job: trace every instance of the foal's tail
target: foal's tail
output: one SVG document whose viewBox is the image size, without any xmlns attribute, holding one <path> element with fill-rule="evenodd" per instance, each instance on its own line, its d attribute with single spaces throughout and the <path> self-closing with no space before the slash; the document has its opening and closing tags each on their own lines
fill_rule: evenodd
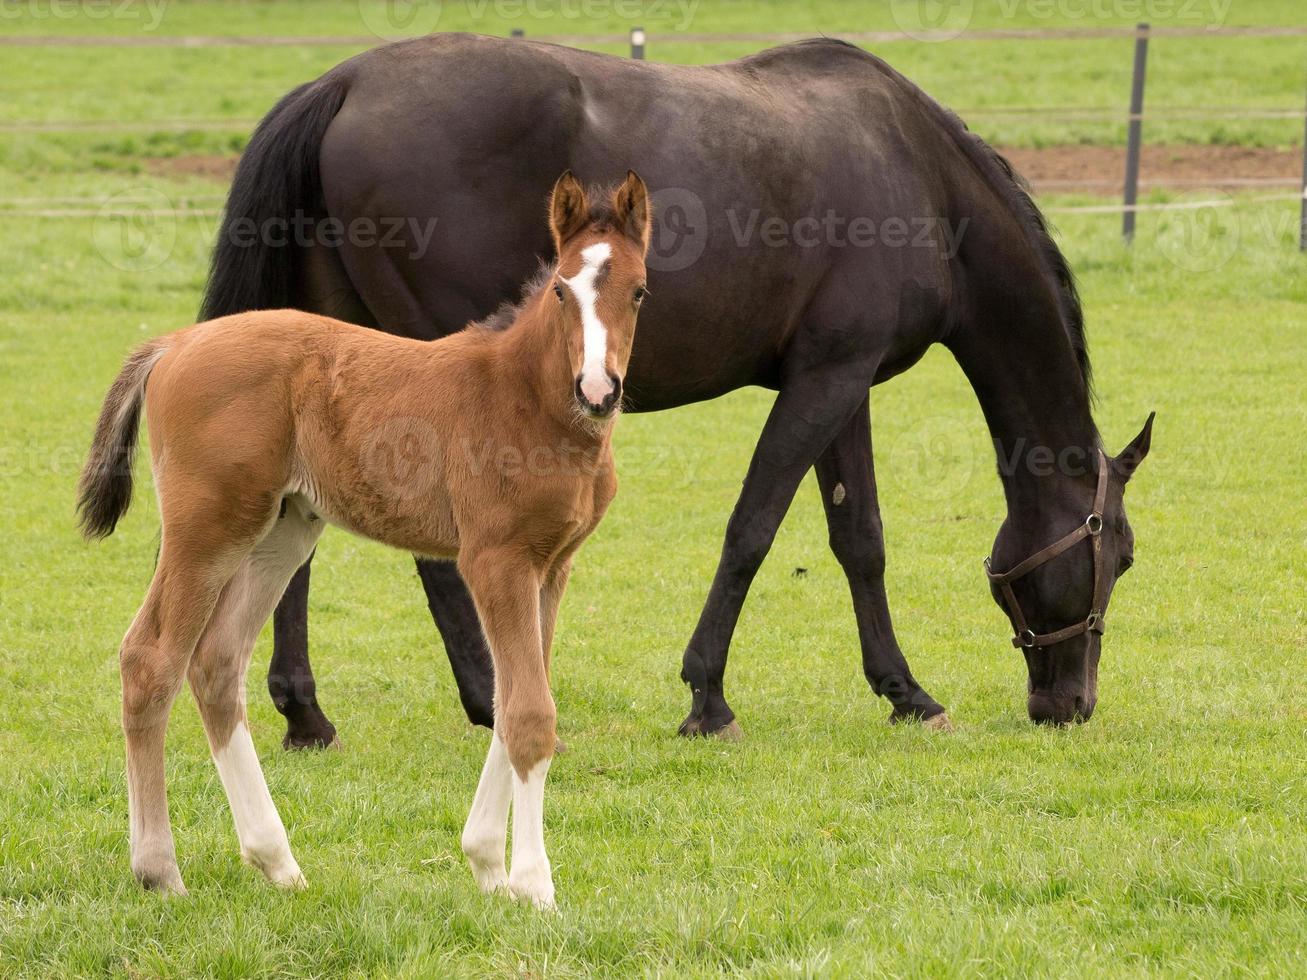
<svg viewBox="0 0 1307 980">
<path fill-rule="evenodd" d="M 89 456 L 80 478 L 78 492 L 78 510 L 82 532 L 86 538 L 103 538 L 112 533 L 118 521 L 130 506 L 133 485 L 132 464 L 136 449 L 140 417 L 147 379 L 155 364 L 168 348 L 167 338 L 160 338 L 142 345 L 131 354 L 108 392 L 101 410 Z"/>
</svg>

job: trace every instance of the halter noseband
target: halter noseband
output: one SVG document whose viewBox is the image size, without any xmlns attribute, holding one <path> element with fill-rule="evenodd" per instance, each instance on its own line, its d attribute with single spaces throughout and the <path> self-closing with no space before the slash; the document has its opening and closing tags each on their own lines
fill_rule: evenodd
<svg viewBox="0 0 1307 980">
<path fill-rule="evenodd" d="M 1108 471 L 1107 458 L 1099 449 L 1099 474 L 1093 511 L 1079 527 L 1005 572 L 992 572 L 989 556 L 984 561 L 985 570 L 991 584 L 999 586 L 1016 632 L 1011 644 L 1018 648 L 1044 648 L 1084 633 L 1104 633 L 1106 626 L 1104 618 L 1101 565 L 1103 517 L 1107 487 Z M 1083 621 L 1050 633 L 1036 634 L 1030 629 L 1010 584 L 1064 552 L 1087 537 L 1092 540 L 1094 587 L 1090 612 Z"/>
</svg>

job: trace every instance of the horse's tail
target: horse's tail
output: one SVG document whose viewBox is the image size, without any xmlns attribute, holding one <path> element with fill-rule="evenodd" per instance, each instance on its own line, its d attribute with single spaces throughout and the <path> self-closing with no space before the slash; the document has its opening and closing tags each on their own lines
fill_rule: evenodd
<svg viewBox="0 0 1307 980">
<path fill-rule="evenodd" d="M 270 220 L 290 221 L 321 209 L 319 151 L 326 130 L 346 99 L 350 73 L 341 67 L 291 91 L 268 113 L 255 130 L 237 168 L 211 262 L 208 281 L 199 317 L 201 321 L 255 309 L 283 308 L 292 305 L 292 278 L 296 259 L 294 246 L 281 234 L 281 245 L 273 245 L 268 234 Z"/>
<path fill-rule="evenodd" d="M 90 452 L 79 481 L 78 498 L 79 521 L 85 538 L 103 538 L 112 533 L 118 521 L 130 506 L 133 485 L 132 465 L 136 449 L 141 410 L 148 375 L 170 345 L 165 337 L 143 344 L 131 354 L 108 392 L 101 410 Z"/>
</svg>

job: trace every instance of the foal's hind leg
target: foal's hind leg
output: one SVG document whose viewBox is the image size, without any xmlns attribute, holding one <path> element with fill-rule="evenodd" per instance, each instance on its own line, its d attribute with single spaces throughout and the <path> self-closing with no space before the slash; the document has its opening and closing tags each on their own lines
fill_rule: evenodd
<svg viewBox="0 0 1307 980">
<path fill-rule="evenodd" d="M 180 533 L 165 532 L 160 557 L 147 597 L 122 643 L 120 658 L 123 698 L 122 721 L 126 742 L 131 864 L 134 875 L 147 888 L 186 894 L 177 864 L 168 812 L 164 758 L 165 731 L 171 707 L 182 683 L 189 659 L 218 598 L 229 569 L 199 558 Z"/>
<path fill-rule="evenodd" d="M 303 887 L 304 879 L 290 849 L 284 827 L 268 790 L 247 724 L 245 679 L 254 643 L 293 574 L 314 547 L 323 527 L 298 500 L 287 500 L 284 512 L 243 562 L 224 590 L 190 664 L 189 681 L 201 714 L 215 763 L 230 803 L 243 859 L 263 872 L 274 883 L 284 887 Z"/>
<path fill-rule="evenodd" d="M 914 679 L 895 636 L 884 585 L 885 553 L 872 456 L 868 399 L 859 407 L 819 457 L 815 466 L 828 524 L 830 546 L 848 578 L 858 629 L 865 675 L 873 690 L 893 704 L 892 720 L 920 719 L 935 727 L 949 727 L 942 708 Z"/>
</svg>

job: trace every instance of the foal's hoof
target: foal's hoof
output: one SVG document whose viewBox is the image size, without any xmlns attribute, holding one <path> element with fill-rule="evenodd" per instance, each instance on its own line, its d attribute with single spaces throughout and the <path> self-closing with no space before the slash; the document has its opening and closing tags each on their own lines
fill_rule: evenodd
<svg viewBox="0 0 1307 980">
<path fill-rule="evenodd" d="M 554 886 L 548 868 L 538 869 L 528 873 L 511 873 L 508 880 L 508 893 L 515 900 L 530 904 L 541 911 L 552 911 L 556 910 Z"/>
<path fill-rule="evenodd" d="M 288 854 L 264 858 L 250 852 L 242 852 L 242 861 L 258 870 L 274 885 L 285 890 L 302 890 L 307 888 L 307 882 L 294 858 Z"/>
<path fill-rule="evenodd" d="M 737 720 L 733 719 L 723 724 L 716 725 L 704 719 L 691 717 L 686 719 L 679 728 L 678 734 L 684 737 L 713 737 L 726 742 L 739 742 L 745 735 Z"/>
<path fill-rule="evenodd" d="M 178 869 L 175 864 L 170 867 L 163 866 L 150 869 L 134 869 L 134 873 L 141 885 L 148 891 L 154 891 L 166 896 L 187 896 L 188 892 L 183 882 Z"/>
</svg>

